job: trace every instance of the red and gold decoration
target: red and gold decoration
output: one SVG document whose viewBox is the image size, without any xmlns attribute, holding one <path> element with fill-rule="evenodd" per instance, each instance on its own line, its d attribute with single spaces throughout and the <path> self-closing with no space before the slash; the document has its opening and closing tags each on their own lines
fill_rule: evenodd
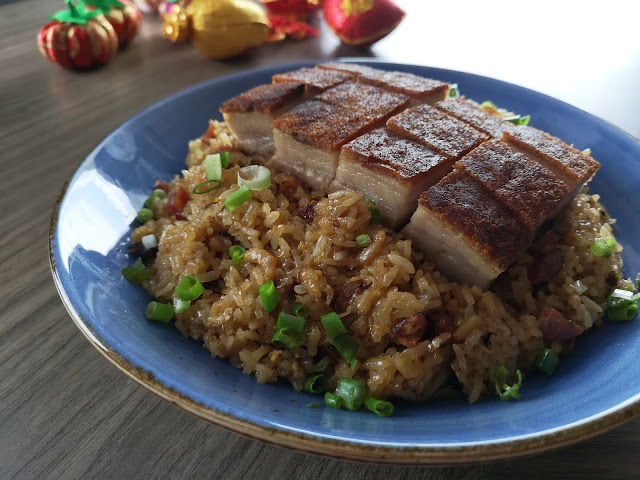
<svg viewBox="0 0 640 480">
<path fill-rule="evenodd" d="M 140 30 L 142 23 L 142 16 L 140 11 L 128 0 L 85 0 L 87 5 L 92 8 L 101 11 L 116 32 L 120 48 L 124 47 L 130 43 Z"/>
<path fill-rule="evenodd" d="M 234 57 L 263 44 L 269 31 L 269 21 L 263 7 L 250 0 L 192 0 L 189 4 L 183 7 L 178 3 L 173 5 L 170 12 L 163 17 L 163 35 L 173 42 L 189 40 L 202 54 L 210 58 L 219 59 Z"/>
<path fill-rule="evenodd" d="M 260 0 L 266 6 L 269 20 L 271 24 L 271 28 L 267 37 L 266 42 L 272 42 L 281 41 L 287 38 L 291 38 L 297 40 L 303 39 L 310 35 L 317 35 L 317 30 L 307 23 L 309 14 L 320 7 L 320 0 Z"/>
<path fill-rule="evenodd" d="M 118 40 L 115 30 L 99 10 L 87 11 L 85 4 L 80 1 L 76 4 L 71 0 L 66 0 L 68 10 L 62 10 L 49 17 L 51 21 L 41 29 L 37 37 L 39 50 L 44 57 L 65 68 L 72 69 L 86 69 L 107 63 L 116 52 L 118 47 Z"/>
<path fill-rule="evenodd" d="M 353 46 L 364 47 L 368 46 L 383 38 L 394 30 L 405 16 L 405 12 L 390 0 L 324 0 L 323 5 L 324 16 L 325 20 L 334 33 L 345 43 Z"/>
</svg>

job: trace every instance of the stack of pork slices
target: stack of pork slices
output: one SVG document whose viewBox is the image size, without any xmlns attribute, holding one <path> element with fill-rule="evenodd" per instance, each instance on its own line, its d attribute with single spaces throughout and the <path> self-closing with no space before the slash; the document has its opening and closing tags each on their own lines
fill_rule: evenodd
<svg viewBox="0 0 640 480">
<path fill-rule="evenodd" d="M 531 244 L 536 229 L 563 208 L 593 176 L 600 166 L 595 160 L 551 135 L 528 126 L 516 126 L 465 98 L 449 99 L 449 84 L 407 73 L 385 71 L 358 64 L 328 63 L 272 76 L 273 83 L 256 87 L 224 103 L 220 109 L 244 153 L 271 158 L 275 168 L 291 173 L 314 189 L 329 192 L 347 188 L 358 190 L 376 203 L 385 226 L 403 233 L 438 266 L 441 272 L 452 279 L 486 288 Z"/>
</svg>

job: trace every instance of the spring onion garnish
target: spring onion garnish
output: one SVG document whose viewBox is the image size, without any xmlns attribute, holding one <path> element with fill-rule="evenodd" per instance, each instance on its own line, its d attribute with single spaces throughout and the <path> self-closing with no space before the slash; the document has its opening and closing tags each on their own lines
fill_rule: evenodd
<svg viewBox="0 0 640 480">
<path fill-rule="evenodd" d="M 191 301 L 197 299 L 204 291 L 204 287 L 196 276 L 189 275 L 184 277 L 176 288 L 175 292 L 178 297 L 182 300 L 187 301 Z"/>
<path fill-rule="evenodd" d="M 321 321 L 325 328 L 330 339 L 332 339 L 341 334 L 346 334 L 347 331 L 342 322 L 340 318 L 334 311 L 328 314 L 321 317 Z"/>
<path fill-rule="evenodd" d="M 330 407 L 338 409 L 342 408 L 342 407 L 344 403 L 343 399 L 339 396 L 333 393 L 327 392 L 324 398 L 326 405 L 330 406 Z"/>
<path fill-rule="evenodd" d="M 271 171 L 266 167 L 258 165 L 250 165 L 240 169 L 238 173 L 237 182 L 239 186 L 245 186 L 252 190 L 257 191 L 269 188 L 271 184 Z"/>
<path fill-rule="evenodd" d="M 603 239 L 598 239 L 594 241 L 590 248 L 591 252 L 598 256 L 609 257 L 613 252 L 616 246 L 616 243 L 614 239 L 610 237 L 607 237 Z"/>
<path fill-rule="evenodd" d="M 153 219 L 154 215 L 152 210 L 148 208 L 145 207 L 140 210 L 137 215 L 137 220 L 141 223 L 145 223 L 150 220 Z"/>
<path fill-rule="evenodd" d="M 457 82 L 456 84 L 451 84 L 449 88 L 449 98 L 457 98 L 461 95 L 460 94 Z"/>
<path fill-rule="evenodd" d="M 141 258 L 137 258 L 135 262 L 121 270 L 122 274 L 126 279 L 135 284 L 139 284 L 143 281 L 149 279 L 154 275 L 149 271 L 148 271 L 143 263 Z"/>
<path fill-rule="evenodd" d="M 483 102 L 480 104 L 481 109 L 483 107 L 488 107 L 496 111 L 498 110 L 498 106 L 496 104 L 489 100 L 487 100 Z"/>
<path fill-rule="evenodd" d="M 392 415 L 394 410 L 393 404 L 387 401 L 377 399 L 373 397 L 367 396 L 365 399 L 365 406 L 371 411 L 382 417 L 388 417 Z"/>
<path fill-rule="evenodd" d="M 293 314 L 299 317 L 303 318 L 307 318 L 310 314 L 310 310 L 308 306 L 303 304 L 299 302 L 294 302 L 292 306 L 292 310 Z"/>
<path fill-rule="evenodd" d="M 640 293 L 634 293 L 630 291 L 621 289 L 615 289 L 609 296 L 607 300 L 608 308 L 608 317 L 610 321 L 628 321 L 633 319 L 636 315 L 638 311 L 638 306 L 637 304 L 640 299 Z"/>
<path fill-rule="evenodd" d="M 351 370 L 353 370 L 357 363 L 356 355 L 359 345 L 357 341 L 347 334 L 347 331 L 339 317 L 334 311 L 321 317 L 321 321 L 332 343 L 340 354 L 350 365 Z"/>
<path fill-rule="evenodd" d="M 245 248 L 239 245 L 232 245 L 229 249 L 229 254 L 234 264 L 241 264 L 243 260 L 246 250 Z"/>
<path fill-rule="evenodd" d="M 278 315 L 277 325 L 277 330 L 272 339 L 272 343 L 279 342 L 284 344 L 287 348 L 292 349 L 301 345 L 304 341 L 304 330 L 306 326 L 306 319 L 282 312 Z"/>
<path fill-rule="evenodd" d="M 636 281 L 636 289 L 637 287 L 640 291 L 640 272 L 637 276 Z"/>
<path fill-rule="evenodd" d="M 190 307 L 191 303 L 190 301 L 186 301 L 179 298 L 177 298 L 173 300 L 173 304 L 175 312 L 176 313 L 182 313 L 184 312 Z"/>
<path fill-rule="evenodd" d="M 313 368 L 315 372 L 324 372 L 331 364 L 331 360 L 329 356 L 324 356 L 318 363 L 313 366 Z"/>
<path fill-rule="evenodd" d="M 531 119 L 530 115 L 522 116 L 518 115 L 514 115 L 514 116 L 509 118 L 505 118 L 505 120 L 515 125 L 528 125 Z"/>
<path fill-rule="evenodd" d="M 308 409 L 309 408 L 320 408 L 322 407 L 322 403 L 320 402 L 314 402 L 306 405 Z"/>
<path fill-rule="evenodd" d="M 357 363 L 356 355 L 359 345 L 357 341 L 350 336 L 345 334 L 343 334 L 335 337 L 332 341 L 333 344 L 341 355 L 350 365 L 351 370 L 353 370 Z"/>
<path fill-rule="evenodd" d="M 372 205 L 368 208 L 371 214 L 371 218 L 369 222 L 371 224 L 379 224 L 381 219 L 381 215 L 380 210 L 376 208 L 376 202 L 373 200 L 369 199 L 366 201 Z"/>
<path fill-rule="evenodd" d="M 544 348 L 538 356 L 535 364 L 538 369 L 548 375 L 552 375 L 557 368 L 559 363 L 559 359 L 557 355 L 554 351 L 550 349 Z"/>
<path fill-rule="evenodd" d="M 192 191 L 195 194 L 204 194 L 213 191 L 221 186 L 221 182 L 218 180 L 208 180 L 197 185 Z"/>
<path fill-rule="evenodd" d="M 245 185 L 243 185 L 225 200 L 225 205 L 228 211 L 233 211 L 244 203 L 248 201 L 252 197 L 251 190 Z"/>
<path fill-rule="evenodd" d="M 158 189 L 154 189 L 152 193 L 146 200 L 144 203 L 145 207 L 150 208 L 156 201 L 157 200 L 166 198 L 166 193 L 164 190 Z"/>
<path fill-rule="evenodd" d="M 154 234 L 150 234 L 142 237 L 141 242 L 146 249 L 149 249 L 154 248 L 158 246 L 158 243 L 156 238 Z"/>
<path fill-rule="evenodd" d="M 356 237 L 356 244 L 361 247 L 365 247 L 371 243 L 371 239 L 369 235 L 365 234 L 363 234 Z"/>
<path fill-rule="evenodd" d="M 328 384 L 328 379 L 325 375 L 321 374 L 314 374 L 307 377 L 304 384 L 303 389 L 305 392 L 314 394 L 323 393 L 325 392 Z"/>
<path fill-rule="evenodd" d="M 219 153 L 222 167 L 224 168 L 228 168 L 230 164 L 230 154 L 228 151 L 224 151 Z"/>
<path fill-rule="evenodd" d="M 280 300 L 280 297 L 276 290 L 273 280 L 270 280 L 260 285 L 259 290 L 259 295 L 262 301 L 264 308 L 266 312 L 272 312 L 277 306 Z"/>
<path fill-rule="evenodd" d="M 208 180 L 212 180 L 221 181 L 222 167 L 221 157 L 219 153 L 213 154 L 205 156 L 205 166 Z"/>
<path fill-rule="evenodd" d="M 519 399 L 520 395 L 519 390 L 522 384 L 522 374 L 520 370 L 516 370 L 516 374 L 518 378 L 518 382 L 511 386 L 504 383 L 509 373 L 503 365 L 496 370 L 494 377 L 496 390 L 501 400 L 505 401 L 509 401 L 513 399 Z"/>
<path fill-rule="evenodd" d="M 169 322 L 173 316 L 174 312 L 174 307 L 170 304 L 166 304 L 154 301 L 152 301 L 147 305 L 145 313 L 145 317 L 149 320 L 159 321 L 165 323 Z"/>
<path fill-rule="evenodd" d="M 343 406 L 349 410 L 354 411 L 358 410 L 364 401 L 367 393 L 364 383 L 360 381 L 346 377 L 339 380 L 335 393 L 338 396 L 343 399 Z"/>
</svg>

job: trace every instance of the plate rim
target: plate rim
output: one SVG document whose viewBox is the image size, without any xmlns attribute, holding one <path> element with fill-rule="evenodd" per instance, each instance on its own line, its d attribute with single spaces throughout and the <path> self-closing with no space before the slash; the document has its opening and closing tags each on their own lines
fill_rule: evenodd
<svg viewBox="0 0 640 480">
<path fill-rule="evenodd" d="M 354 442 L 337 438 L 329 439 L 260 425 L 249 419 L 242 419 L 206 406 L 156 379 L 152 372 L 135 366 L 119 354 L 117 350 L 102 340 L 87 321 L 78 313 L 67 295 L 57 271 L 54 249 L 60 210 L 68 189 L 87 160 L 99 150 L 115 131 L 164 104 L 191 91 L 203 88 L 222 79 L 228 80 L 275 69 L 297 68 L 329 61 L 384 65 L 388 67 L 421 67 L 454 74 L 459 73 L 517 87 L 574 109 L 612 127 L 636 142 L 640 140 L 614 124 L 580 108 L 541 92 L 506 81 L 459 70 L 446 69 L 415 64 L 405 64 L 358 57 L 349 58 L 309 60 L 264 66 L 206 80 L 179 90 L 151 104 L 126 120 L 109 132 L 105 138 L 97 144 L 75 169 L 65 182 L 59 192 L 51 214 L 48 239 L 49 263 L 56 290 L 69 315 L 86 338 L 106 359 L 139 385 L 170 404 L 198 418 L 230 431 L 270 444 L 308 453 L 346 460 L 384 464 L 415 465 L 452 465 L 494 461 L 532 455 L 574 444 L 596 436 L 632 420 L 640 415 L 640 398 L 630 399 L 609 409 L 570 425 L 564 426 L 532 436 L 499 440 L 467 445 L 415 446 L 388 446 Z"/>
</svg>

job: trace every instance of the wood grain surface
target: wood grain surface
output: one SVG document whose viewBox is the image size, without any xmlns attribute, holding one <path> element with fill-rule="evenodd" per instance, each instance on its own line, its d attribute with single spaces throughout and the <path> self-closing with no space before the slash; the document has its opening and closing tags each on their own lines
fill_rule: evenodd
<svg viewBox="0 0 640 480">
<path fill-rule="evenodd" d="M 221 62 L 204 59 L 190 44 L 174 45 L 161 37 L 159 19 L 147 15 L 141 36 L 102 69 L 84 73 L 66 71 L 40 58 L 34 37 L 48 15 L 63 5 L 53 0 L 6 2 L 0 4 L 0 286 L 0 478 L 117 478 L 321 479 L 419 479 L 542 478 L 547 479 L 636 478 L 640 444 L 640 419 L 571 447 L 531 457 L 489 464 L 455 467 L 397 467 L 362 464 L 304 454 L 255 441 L 198 420 L 163 401 L 128 379 L 95 350 L 73 323 L 58 296 L 49 268 L 47 244 L 51 211 L 61 187 L 95 145 L 130 116 L 171 93 L 201 81 L 250 68 L 305 59 L 368 55 L 386 60 L 454 68 L 499 77 L 545 91 L 594 112 L 639 137 L 640 39 L 613 52 L 616 43 L 628 40 L 624 28 L 631 28 L 624 15 L 613 37 L 608 36 L 603 49 L 591 53 L 592 65 L 585 67 L 584 83 L 576 82 L 570 61 L 565 72 L 558 60 L 560 82 L 548 82 L 545 75 L 531 76 L 534 69 L 523 59 L 510 59 L 511 70 L 501 69 L 497 58 L 480 64 L 477 53 L 493 47 L 480 36 L 453 55 L 442 55 L 442 49 L 465 43 L 424 27 L 429 19 L 448 14 L 420 1 L 403 3 L 409 14 L 398 30 L 366 53 L 341 45 L 318 18 L 319 36 L 310 40 L 269 45 L 243 58 Z M 601 12 L 578 13 L 585 30 L 600 23 Z M 538 42 L 536 58 L 556 58 L 546 42 Z M 610 88 L 628 92 L 624 105 L 611 99 Z M 561 45 L 560 55 L 570 55 L 576 44 Z M 459 8 L 477 8 L 473 2 L 460 2 Z"/>
</svg>

